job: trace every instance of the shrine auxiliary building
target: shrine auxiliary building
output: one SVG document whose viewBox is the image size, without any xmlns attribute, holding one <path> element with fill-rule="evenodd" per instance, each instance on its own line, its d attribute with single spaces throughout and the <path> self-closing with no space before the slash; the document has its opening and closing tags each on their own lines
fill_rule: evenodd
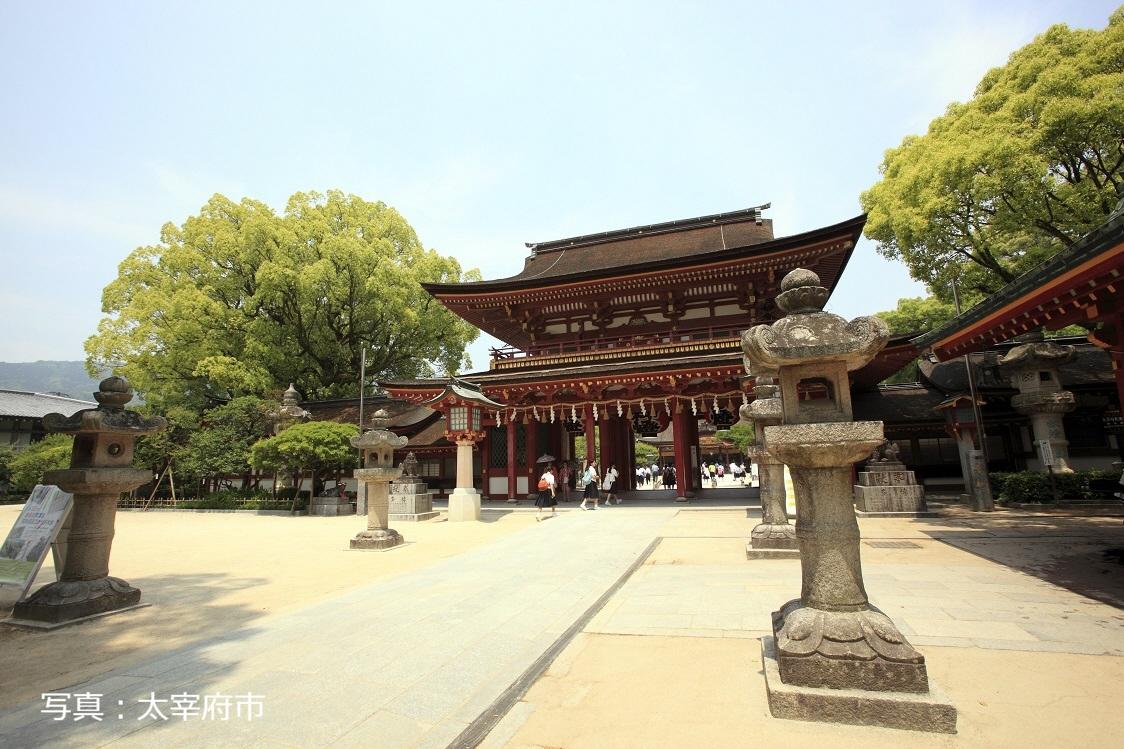
<svg viewBox="0 0 1124 749">
<path fill-rule="evenodd" d="M 506 344 L 493 350 L 489 370 L 465 375 L 458 380 L 497 406 L 480 405 L 476 476 L 484 496 L 495 499 L 522 496 L 535 489 L 541 455 L 617 466 L 626 488 L 632 488 L 635 436 L 672 433 L 678 496 L 692 494 L 698 481 L 700 419 L 722 427 L 732 424 L 749 394 L 740 346 L 740 333 L 753 325 L 773 322 L 781 315 L 774 303 L 783 276 L 798 266 L 815 271 L 828 290 L 837 284 L 864 225 L 864 216 L 793 236 L 774 238 L 771 220 L 762 217 L 765 205 L 739 211 L 532 244 L 522 272 L 508 278 L 470 283 L 424 285 L 427 291 L 453 312 Z M 398 424 L 413 432 L 409 448 L 421 458 L 453 455 L 446 418 L 457 405 L 448 399 L 447 380 L 380 381 L 391 396 L 420 406 L 429 402 L 443 411 L 428 418 L 420 408 L 405 412 Z M 874 384 L 907 362 L 874 361 L 866 378 Z M 574 455 L 574 435 L 586 435 L 584 454 Z M 917 354 L 911 346 L 905 361 Z"/>
</svg>

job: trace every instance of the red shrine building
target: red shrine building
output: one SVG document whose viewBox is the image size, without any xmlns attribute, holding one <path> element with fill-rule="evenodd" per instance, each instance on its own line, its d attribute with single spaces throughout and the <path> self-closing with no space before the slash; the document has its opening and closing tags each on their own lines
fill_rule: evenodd
<svg viewBox="0 0 1124 749">
<path fill-rule="evenodd" d="M 755 324 L 772 323 L 780 316 L 774 302 L 783 275 L 800 266 L 818 273 L 823 287 L 834 290 L 862 231 L 866 216 L 778 239 L 763 207 L 531 244 L 521 272 L 507 278 L 471 283 L 425 285 L 426 290 L 453 312 L 504 343 L 492 352 L 489 369 L 452 379 L 384 380 L 377 406 L 392 413 L 391 428 L 410 440 L 397 459 L 413 451 L 430 487 L 445 494 L 455 486 L 458 444 L 471 440 L 474 488 L 493 501 L 533 494 L 543 458 L 618 467 L 620 488 L 634 488 L 635 439 L 658 436 L 662 464 L 674 464 L 680 498 L 694 493 L 699 481 L 700 435 L 731 426 L 753 392 L 740 351 L 740 333 Z M 866 367 L 850 374 L 856 418 L 881 420 L 903 459 L 927 485 L 962 483 L 958 441 L 966 430 L 981 442 L 969 413 L 965 361 L 971 361 L 986 434 L 990 470 L 1043 470 L 1036 460 L 1028 418 L 1010 407 L 1016 390 L 997 364 L 1015 337 L 1038 327 L 1056 328 L 1076 322 L 1100 323 L 1090 340 L 1068 339 L 1060 342 L 1075 345 L 1075 358 L 1059 369 L 1060 384 L 1075 393 L 1075 409 L 1065 415 L 1065 432 L 1077 467 L 1109 467 L 1124 454 L 1120 401 L 1124 394 L 1124 355 L 1121 348 L 1120 274 L 1124 272 L 1124 213 L 1118 212 L 1096 232 L 941 328 L 918 337 L 898 336 Z M 313 417 L 358 422 L 358 400 L 303 402 Z M 895 385 L 880 383 L 917 360 L 919 382 Z"/>
<path fill-rule="evenodd" d="M 493 350 L 489 370 L 465 375 L 457 380 L 497 406 L 483 407 L 475 474 L 481 493 L 492 499 L 521 497 L 534 491 L 542 457 L 617 466 L 624 488 L 632 488 L 635 437 L 662 434 L 672 437 L 678 496 L 690 495 L 698 482 L 700 426 L 730 427 L 751 392 L 740 350 L 740 333 L 753 325 L 773 322 L 781 315 L 774 303 L 783 276 L 798 266 L 815 271 L 829 290 L 837 284 L 865 224 L 863 216 L 801 234 L 777 238 L 763 207 L 531 244 L 522 271 L 507 278 L 481 282 L 425 285 L 426 290 L 453 312 L 506 344 Z M 446 412 L 426 414 L 425 404 L 445 393 L 449 380 L 380 381 L 390 396 L 420 407 L 403 412 L 394 424 L 412 437 L 409 447 L 421 460 L 453 457 Z M 870 375 L 880 379 L 903 365 L 883 365 Z M 576 454 L 575 436 L 585 436 L 583 452 Z"/>
</svg>

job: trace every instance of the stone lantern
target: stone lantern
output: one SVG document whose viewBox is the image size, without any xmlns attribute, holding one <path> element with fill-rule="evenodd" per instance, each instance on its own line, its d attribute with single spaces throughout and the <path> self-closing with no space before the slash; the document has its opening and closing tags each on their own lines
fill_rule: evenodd
<svg viewBox="0 0 1124 749">
<path fill-rule="evenodd" d="M 764 435 L 766 427 L 780 424 L 783 416 L 779 388 L 776 383 L 776 371 L 763 370 L 755 373 L 755 401 L 741 407 L 740 416 L 747 421 L 752 421 L 757 443 L 752 456 L 759 466 L 760 495 L 762 506 L 762 522 L 752 529 L 751 538 L 746 550 L 748 559 L 794 558 L 799 556 L 798 544 L 794 528 L 789 522 L 786 510 L 786 495 L 784 481 L 784 466 L 770 451 Z M 747 372 L 750 367 L 747 360 Z"/>
<path fill-rule="evenodd" d="M 1059 366 L 1074 359 L 1076 348 L 1045 342 L 1038 333 L 1037 340 L 1014 346 L 999 362 L 1000 368 L 1011 377 L 1012 383 L 1020 392 L 1011 398 L 1011 404 L 1017 411 L 1030 417 L 1036 447 L 1041 458 L 1041 442 L 1049 442 L 1055 461 L 1050 468 L 1055 473 L 1073 473 L 1068 463 L 1068 443 L 1064 432 L 1063 415 L 1075 409 L 1076 403 L 1072 392 L 1061 389 Z"/>
<path fill-rule="evenodd" d="M 472 456 L 474 445 L 486 437 L 482 424 L 485 410 L 502 410 L 505 406 L 488 398 L 474 385 L 453 377 L 442 393 L 423 404 L 443 412 L 446 420 L 445 437 L 457 445 L 457 463 L 456 486 L 448 499 L 448 521 L 474 521 L 480 519 L 481 507 L 481 493 L 474 487 L 473 462 Z"/>
<path fill-rule="evenodd" d="M 387 549 L 402 544 L 404 539 L 397 531 L 388 527 L 389 517 L 389 483 L 402 475 L 402 467 L 394 467 L 394 450 L 405 446 L 409 438 L 399 436 L 388 430 L 389 414 L 382 408 L 372 415 L 372 428 L 351 439 L 351 444 L 361 451 L 364 467 L 355 470 L 356 479 L 364 485 L 367 498 L 367 530 L 361 532 L 349 542 L 352 549 Z"/>
<path fill-rule="evenodd" d="M 790 468 L 800 505 L 795 528 L 801 555 L 802 588 L 800 598 L 787 603 L 772 615 L 774 637 L 763 639 L 763 657 L 771 711 L 775 717 L 867 724 L 947 732 L 955 730 L 955 708 L 930 694 L 925 661 L 887 616 L 869 603 L 862 576 L 858 526 L 852 501 L 851 466 L 884 442 L 882 422 L 853 422 L 848 373 L 866 365 L 885 345 L 890 333 L 885 323 L 871 316 L 850 321 L 822 310 L 829 293 L 810 270 L 796 269 L 783 278 L 777 304 L 787 315 L 772 325 L 759 325 L 743 333 L 742 348 L 754 371 L 779 371 L 783 424 L 764 427 L 767 450 Z"/>
<path fill-rule="evenodd" d="M 44 481 L 74 495 L 66 553 L 60 579 L 43 587 L 15 606 L 12 619 L 51 624 L 59 624 L 94 615 L 133 608 L 139 605 L 142 592 L 122 579 L 108 576 L 117 500 L 120 494 L 134 489 L 152 478 L 150 471 L 131 467 L 136 437 L 163 430 L 167 424 L 161 417 L 147 417 L 123 407 L 132 399 L 132 391 L 125 379 L 112 376 L 102 381 L 94 396 L 99 404 L 97 408 L 82 410 L 68 417 L 55 413 L 45 415 L 43 422 L 48 431 L 75 435 L 70 468 L 45 472 Z"/>
<path fill-rule="evenodd" d="M 982 444 L 982 436 L 976 420 L 976 409 L 971 396 L 967 394 L 959 394 L 946 399 L 936 406 L 933 410 L 944 414 L 946 431 L 956 439 L 966 492 L 975 510 L 982 511 L 993 511 L 994 503 L 989 481 L 986 462 L 983 451 L 975 449 L 976 444 Z M 976 406 L 986 405 L 986 401 L 978 398 L 974 401 Z"/>
<path fill-rule="evenodd" d="M 308 411 L 299 406 L 300 395 L 292 383 L 282 396 L 282 406 L 270 415 L 275 419 L 274 432 L 279 434 L 290 426 L 308 421 L 311 415 Z"/>
</svg>

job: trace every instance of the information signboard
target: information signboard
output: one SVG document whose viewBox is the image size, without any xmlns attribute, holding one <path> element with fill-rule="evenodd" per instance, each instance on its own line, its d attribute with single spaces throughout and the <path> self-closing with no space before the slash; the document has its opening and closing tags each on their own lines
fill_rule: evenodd
<svg viewBox="0 0 1124 749">
<path fill-rule="evenodd" d="M 1056 465 L 1054 452 L 1051 444 L 1049 440 L 1038 440 L 1037 444 L 1043 465 L 1049 467 Z"/>
<path fill-rule="evenodd" d="M 32 584 L 71 507 L 73 496 L 52 485 L 37 485 L 33 490 L 15 523 L 0 549 L 0 584 L 19 586 L 25 595 Z"/>
</svg>

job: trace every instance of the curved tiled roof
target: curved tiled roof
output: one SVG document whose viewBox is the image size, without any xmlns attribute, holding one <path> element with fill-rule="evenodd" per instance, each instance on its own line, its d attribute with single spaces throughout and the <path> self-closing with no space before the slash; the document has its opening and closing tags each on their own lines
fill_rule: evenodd
<svg viewBox="0 0 1124 749">
<path fill-rule="evenodd" d="M 32 418 L 41 418 L 50 413 L 58 413 L 69 416 L 82 409 L 98 407 L 96 402 L 76 399 L 66 396 L 5 389 L 0 389 L 0 416 L 5 417 Z"/>
</svg>

